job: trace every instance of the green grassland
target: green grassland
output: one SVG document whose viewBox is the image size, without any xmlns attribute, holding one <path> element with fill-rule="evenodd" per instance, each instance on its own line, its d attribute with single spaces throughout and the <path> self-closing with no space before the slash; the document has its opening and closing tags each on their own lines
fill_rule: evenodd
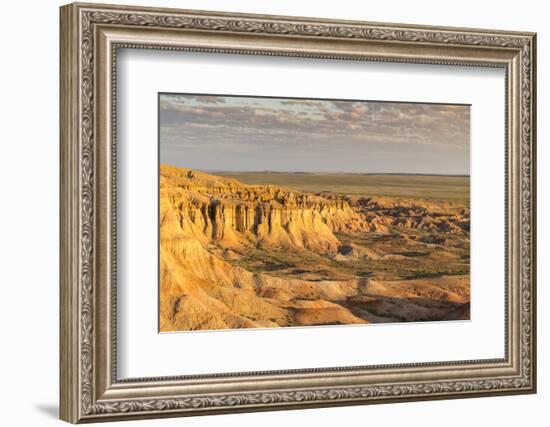
<svg viewBox="0 0 550 427">
<path fill-rule="evenodd" d="M 217 175 L 234 178 L 246 184 L 268 184 L 292 188 L 298 191 L 317 193 L 327 193 L 424 199 L 457 202 L 461 204 L 468 204 L 470 195 L 470 176 L 434 175 L 394 174 L 360 174 L 338 173 L 292 173 L 270 172 L 216 172 Z"/>
</svg>

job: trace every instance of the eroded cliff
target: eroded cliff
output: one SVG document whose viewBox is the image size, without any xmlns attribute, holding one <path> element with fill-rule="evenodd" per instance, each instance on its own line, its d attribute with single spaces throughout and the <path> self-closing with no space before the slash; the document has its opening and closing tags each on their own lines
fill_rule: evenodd
<svg viewBox="0 0 550 427">
<path fill-rule="evenodd" d="M 450 280 L 436 285 L 438 292 L 437 303 L 429 310 L 407 300 L 416 296 L 419 304 L 427 305 L 423 300 L 426 286 L 414 282 L 414 289 L 395 291 L 398 287 L 392 282 L 376 281 L 387 276 L 372 277 L 370 272 L 363 270 L 373 262 L 386 263 L 404 256 L 387 253 L 348 240 L 357 236 L 386 235 L 394 226 L 438 232 L 461 234 L 469 227 L 469 218 L 454 213 L 442 214 L 414 206 L 388 205 L 382 200 L 333 197 L 298 192 L 285 188 L 267 185 L 247 185 L 235 180 L 188 169 L 161 165 L 160 178 L 160 331 L 361 323 L 442 317 L 469 301 L 469 289 Z M 434 242 L 421 242 L 430 235 L 412 235 L 406 238 L 415 246 L 434 246 Z M 390 312 L 395 303 L 405 307 L 398 315 Z M 386 289 L 388 294 L 382 295 L 380 289 Z"/>
<path fill-rule="evenodd" d="M 348 202 L 341 200 L 331 200 L 318 196 L 300 193 L 272 186 L 255 186 L 242 184 L 235 180 L 218 177 L 193 170 L 176 168 L 162 165 L 160 177 L 160 219 L 162 235 L 172 235 L 176 233 L 197 239 L 203 242 L 217 241 L 229 246 L 235 246 L 252 243 L 262 246 L 271 246 L 301 248 L 321 252 L 330 252 L 338 249 L 339 241 L 333 233 L 351 231 L 368 230 L 369 226 L 362 215 L 353 211 Z"/>
</svg>

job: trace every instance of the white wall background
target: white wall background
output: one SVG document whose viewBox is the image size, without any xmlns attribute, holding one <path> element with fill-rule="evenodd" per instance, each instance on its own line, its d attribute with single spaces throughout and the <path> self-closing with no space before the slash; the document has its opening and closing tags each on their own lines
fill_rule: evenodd
<svg viewBox="0 0 550 427">
<path fill-rule="evenodd" d="M 0 192 L 0 325 L 2 348 L 0 352 L 0 399 L 2 406 L 0 417 L 3 425 L 47 426 L 62 424 L 57 419 L 58 385 L 58 102 L 58 7 L 63 3 L 56 0 L 8 2 L 2 7 L 0 87 Z M 539 259 L 538 283 L 539 317 L 539 394 L 535 395 L 290 411 L 131 422 L 123 425 L 172 425 L 203 426 L 228 425 L 251 426 L 308 425 L 325 426 L 356 422 L 364 424 L 396 426 L 405 423 L 409 426 L 468 426 L 489 424 L 499 426 L 546 425 L 550 400 L 550 377 L 547 367 L 550 354 L 550 338 L 545 327 L 550 320 L 550 293 L 547 287 L 550 269 L 544 261 L 550 255 L 550 241 L 544 239 L 550 232 L 550 199 L 546 190 L 549 179 L 550 151 L 545 143 L 550 129 L 542 118 L 550 116 L 550 101 L 546 76 L 550 74 L 550 34 L 544 2 L 534 0 L 485 2 L 466 0 L 459 2 L 423 1 L 359 2 L 355 0 L 322 1 L 284 0 L 265 2 L 238 0 L 174 0 L 148 1 L 132 0 L 133 4 L 213 10 L 456 26 L 538 31 L 538 117 Z"/>
</svg>

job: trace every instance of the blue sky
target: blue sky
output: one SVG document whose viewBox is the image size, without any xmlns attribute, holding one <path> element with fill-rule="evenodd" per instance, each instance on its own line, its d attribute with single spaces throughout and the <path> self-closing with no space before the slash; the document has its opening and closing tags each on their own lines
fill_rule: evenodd
<svg viewBox="0 0 550 427">
<path fill-rule="evenodd" d="M 277 98 L 240 97 L 205 95 L 161 94 L 159 104 L 160 162 L 207 171 L 290 171 L 313 172 L 394 173 L 469 174 L 470 106 L 464 105 L 431 104 Z"/>
</svg>

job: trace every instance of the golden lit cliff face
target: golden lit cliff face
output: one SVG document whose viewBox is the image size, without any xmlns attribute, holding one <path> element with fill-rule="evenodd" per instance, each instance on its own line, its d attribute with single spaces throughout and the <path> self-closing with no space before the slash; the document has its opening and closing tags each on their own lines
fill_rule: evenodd
<svg viewBox="0 0 550 427">
<path fill-rule="evenodd" d="M 319 298 L 333 298 L 350 293 L 349 283 L 325 285 L 301 280 L 285 280 L 264 274 L 252 273 L 230 263 L 208 251 L 210 246 L 219 245 L 225 248 L 270 247 L 302 249 L 319 252 L 336 252 L 339 242 L 333 232 L 348 227 L 363 227 L 363 221 L 345 202 L 297 193 L 270 186 L 249 186 L 234 180 L 217 177 L 192 170 L 170 167 L 162 165 L 160 180 L 160 212 L 161 330 L 218 329 L 249 327 L 269 327 L 290 325 L 293 321 L 287 304 L 281 302 L 293 299 L 293 288 L 302 292 L 306 289 Z M 349 323 L 365 323 L 335 304 L 324 302 L 338 318 L 344 316 Z M 278 302 L 274 303 L 272 296 L 277 296 Z"/>
<path fill-rule="evenodd" d="M 394 282 L 368 281 L 373 294 L 365 295 L 366 279 L 353 274 L 329 274 L 322 271 L 326 266 L 319 266 L 319 271 L 312 273 L 295 268 L 288 274 L 279 274 L 269 269 L 274 263 L 270 257 L 272 253 L 303 257 L 309 268 L 320 257 L 329 265 L 361 259 L 380 260 L 386 255 L 352 245 L 343 244 L 337 236 L 387 232 L 391 226 L 423 228 L 427 230 L 443 228 L 448 232 L 462 233 L 465 219 L 457 215 L 431 216 L 418 207 L 385 205 L 385 200 L 353 201 L 354 205 L 342 198 L 331 198 L 298 192 L 274 186 L 247 185 L 233 179 L 220 177 L 193 170 L 160 165 L 160 331 L 270 327 L 302 325 L 366 323 L 381 320 L 356 307 L 372 306 L 381 312 L 392 301 L 380 300 L 377 295 L 421 296 L 433 295 L 433 289 L 418 281 L 411 283 L 412 288 L 404 292 Z M 443 302 L 435 307 L 435 315 L 442 317 L 469 300 L 469 279 L 443 279 L 437 283 L 438 297 Z M 410 318 L 427 315 L 429 310 L 402 300 L 407 310 L 410 304 Z M 247 263 L 249 253 L 260 258 L 261 269 Z"/>
<path fill-rule="evenodd" d="M 352 210 L 347 202 L 339 200 L 329 200 L 317 196 L 299 193 L 272 186 L 255 186 L 243 184 L 235 180 L 218 177 L 187 169 L 161 166 L 160 199 L 161 236 L 179 234 L 194 238 L 204 243 L 211 241 L 219 241 L 228 246 L 253 243 L 263 246 L 295 247 L 322 252 L 336 251 L 339 243 L 333 232 L 367 228 L 363 218 Z"/>
</svg>

